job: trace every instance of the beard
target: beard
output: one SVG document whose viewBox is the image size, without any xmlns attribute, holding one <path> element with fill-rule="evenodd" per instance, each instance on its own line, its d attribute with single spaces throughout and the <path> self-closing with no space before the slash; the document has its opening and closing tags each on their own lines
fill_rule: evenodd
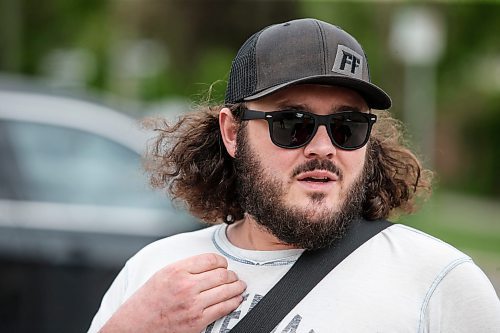
<svg viewBox="0 0 500 333">
<path fill-rule="evenodd" d="M 312 250 L 326 247 L 343 236 L 350 223 L 361 216 L 362 206 L 365 199 L 366 169 L 367 160 L 364 169 L 347 191 L 347 192 L 335 208 L 324 208 L 323 204 L 327 197 L 326 193 L 313 193 L 309 195 L 309 203 L 304 209 L 285 202 L 286 189 L 285 183 L 266 172 L 255 153 L 251 149 L 248 143 L 245 126 L 241 126 L 238 134 L 235 164 L 238 186 L 238 194 L 241 206 L 245 212 L 253 217 L 260 227 L 271 233 L 283 243 L 294 247 Z M 303 172 L 318 170 L 326 170 L 337 174 L 339 180 L 343 180 L 343 173 L 331 160 L 312 159 L 296 167 L 291 174 L 291 178 Z"/>
</svg>

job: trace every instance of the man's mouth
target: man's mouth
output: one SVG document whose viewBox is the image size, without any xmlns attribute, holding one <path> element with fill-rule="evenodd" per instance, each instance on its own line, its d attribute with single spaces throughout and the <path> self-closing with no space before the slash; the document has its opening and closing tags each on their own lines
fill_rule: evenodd
<svg viewBox="0 0 500 333">
<path fill-rule="evenodd" d="M 306 177 L 308 178 L 301 179 L 301 181 L 318 182 L 326 182 L 330 181 L 330 179 L 326 177 L 322 178 Z"/>
<path fill-rule="evenodd" d="M 326 183 L 338 180 L 338 176 L 328 171 L 322 170 L 314 170 L 316 171 L 312 171 L 301 173 L 303 174 L 298 175 L 297 180 L 300 181 L 305 182 L 322 183 Z"/>
</svg>

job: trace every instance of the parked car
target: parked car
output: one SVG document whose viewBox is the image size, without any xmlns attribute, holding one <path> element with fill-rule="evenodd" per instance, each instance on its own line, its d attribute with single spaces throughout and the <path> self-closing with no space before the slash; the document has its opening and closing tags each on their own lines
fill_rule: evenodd
<svg viewBox="0 0 500 333">
<path fill-rule="evenodd" d="M 79 100 L 50 95 L 0 90 L 0 270 L 0 332 L 63 332 L 84 331 L 98 305 L 103 293 L 125 261 L 139 249 L 158 238 L 199 228 L 201 224 L 183 210 L 178 208 L 163 194 L 152 190 L 148 185 L 147 178 L 141 168 L 141 156 L 144 152 L 150 134 L 140 129 L 137 120 L 103 106 Z"/>
</svg>

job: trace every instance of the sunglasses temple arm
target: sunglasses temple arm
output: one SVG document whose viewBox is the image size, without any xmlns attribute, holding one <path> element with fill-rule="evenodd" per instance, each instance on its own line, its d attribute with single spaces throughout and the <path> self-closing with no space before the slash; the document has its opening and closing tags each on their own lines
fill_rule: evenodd
<svg viewBox="0 0 500 333">
<path fill-rule="evenodd" d="M 257 111 L 246 109 L 243 111 L 242 119 L 245 120 L 262 119 L 266 119 L 267 115 L 267 112 Z"/>
</svg>

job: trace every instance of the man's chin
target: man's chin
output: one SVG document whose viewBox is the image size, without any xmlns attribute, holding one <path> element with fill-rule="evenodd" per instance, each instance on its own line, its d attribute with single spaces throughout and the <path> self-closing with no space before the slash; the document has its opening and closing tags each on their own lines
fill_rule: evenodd
<svg viewBox="0 0 500 333">
<path fill-rule="evenodd" d="M 303 203 L 303 206 L 310 205 L 314 205 L 318 206 L 321 205 L 330 209 L 334 209 L 338 208 L 342 204 L 335 204 L 339 201 L 344 201 L 340 200 L 346 196 L 334 191 L 302 191 L 304 190 L 296 191 L 291 190 L 284 198 L 286 202 L 291 203 Z"/>
<path fill-rule="evenodd" d="M 314 203 L 322 204 L 326 202 L 327 197 L 327 193 L 321 192 L 313 192 L 308 194 L 308 197 L 311 202 Z"/>
<path fill-rule="evenodd" d="M 338 213 L 340 205 L 334 201 L 330 200 L 325 196 L 321 200 L 317 198 L 309 198 L 308 202 L 301 205 L 294 205 L 294 208 L 302 212 L 307 218 L 316 223 L 316 220 L 321 220 L 328 216 Z"/>
<path fill-rule="evenodd" d="M 300 215 L 307 219 L 309 223 L 314 224 L 320 223 L 324 223 L 325 218 L 327 218 L 333 214 L 335 214 L 335 211 L 331 211 L 333 210 L 322 206 L 323 207 L 308 207 L 299 211 L 303 214 Z"/>
</svg>

